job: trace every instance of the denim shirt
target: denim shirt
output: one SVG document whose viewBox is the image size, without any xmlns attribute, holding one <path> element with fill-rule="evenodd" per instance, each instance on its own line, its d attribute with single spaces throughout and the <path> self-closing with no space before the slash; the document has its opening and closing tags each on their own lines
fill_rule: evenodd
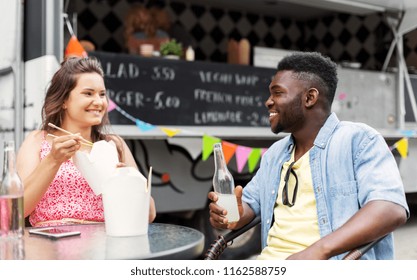
<svg viewBox="0 0 417 280">
<path fill-rule="evenodd" d="M 310 151 L 310 162 L 314 192 L 316 200 L 318 223 L 321 238 L 325 236 L 339 228 L 361 208 L 368 202 L 375 200 L 381 200 L 390 201 L 403 206 L 409 217 L 409 211 L 406 200 L 403 185 L 396 162 L 383 137 L 374 129 L 364 124 L 343 121 L 339 120 L 334 112 L 328 118 L 316 137 L 313 147 Z M 294 143 L 291 136 L 287 136 L 272 145 L 263 156 L 260 167 L 256 174 L 244 189 L 243 200 L 250 205 L 256 215 L 261 215 L 262 248 L 266 246 L 268 232 L 273 222 L 273 210 L 277 197 L 281 171 L 283 163 L 289 160 Z M 379 242 L 362 257 L 362 259 L 394 259 L 393 237 L 392 233 Z M 341 259 L 345 254 L 333 257 L 332 259 Z M 279 220 L 279 216 L 274 218 Z"/>
</svg>

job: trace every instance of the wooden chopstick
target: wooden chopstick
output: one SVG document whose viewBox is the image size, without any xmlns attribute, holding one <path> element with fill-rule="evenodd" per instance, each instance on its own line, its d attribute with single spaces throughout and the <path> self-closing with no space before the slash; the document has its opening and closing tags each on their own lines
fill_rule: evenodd
<svg viewBox="0 0 417 280">
<path fill-rule="evenodd" d="M 85 145 L 91 147 L 94 145 L 92 144 L 87 143 L 83 142 L 79 142 L 83 145 Z M 47 136 L 54 138 L 56 138 L 59 137 L 53 134 L 47 134 Z"/>
<path fill-rule="evenodd" d="M 48 127 L 49 126 L 58 130 L 65 133 L 70 135 L 74 135 L 74 134 L 53 124 L 52 123 L 48 123 Z M 81 142 L 83 142 L 91 146 L 93 145 L 93 143 L 83 138 L 82 137 Z"/>
</svg>

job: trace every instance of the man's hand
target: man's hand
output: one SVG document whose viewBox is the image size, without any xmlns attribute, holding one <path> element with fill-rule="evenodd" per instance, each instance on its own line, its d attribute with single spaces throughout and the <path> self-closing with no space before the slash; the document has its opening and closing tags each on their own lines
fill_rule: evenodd
<svg viewBox="0 0 417 280">
<path fill-rule="evenodd" d="M 209 219 L 211 224 L 214 228 L 221 229 L 231 229 L 231 230 L 236 228 L 237 223 L 228 224 L 228 221 L 226 217 L 227 211 L 221 207 L 217 204 L 218 198 L 217 194 L 214 192 L 210 192 L 207 197 L 212 201 L 209 206 L 210 212 L 210 217 Z M 237 201 L 238 206 L 239 216 L 242 217 L 244 213 L 244 209 L 242 205 L 242 192 L 243 188 L 240 186 L 235 187 L 235 193 Z"/>
</svg>

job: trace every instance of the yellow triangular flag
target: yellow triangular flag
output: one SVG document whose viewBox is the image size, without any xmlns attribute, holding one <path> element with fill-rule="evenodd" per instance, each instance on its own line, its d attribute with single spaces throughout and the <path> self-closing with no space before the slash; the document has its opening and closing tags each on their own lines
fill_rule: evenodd
<svg viewBox="0 0 417 280">
<path fill-rule="evenodd" d="M 396 147 L 398 151 L 402 158 L 406 158 L 408 154 L 408 140 L 407 138 L 403 138 L 397 142 L 396 143 Z"/>
<path fill-rule="evenodd" d="M 221 142 L 221 139 L 214 137 L 206 135 L 203 135 L 202 142 L 202 160 L 204 161 L 208 159 L 213 150 L 213 146 L 216 142 L 217 143 Z"/>
<path fill-rule="evenodd" d="M 181 131 L 178 129 L 171 129 L 163 127 L 160 128 L 168 137 L 172 137 L 179 133 Z"/>
</svg>

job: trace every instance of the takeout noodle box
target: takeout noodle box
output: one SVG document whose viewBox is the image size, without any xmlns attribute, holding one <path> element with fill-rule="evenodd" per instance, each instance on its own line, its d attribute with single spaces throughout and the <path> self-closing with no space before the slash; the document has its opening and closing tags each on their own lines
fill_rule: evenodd
<svg viewBox="0 0 417 280">
<path fill-rule="evenodd" d="M 148 180 L 136 169 L 132 167 L 122 167 L 117 169 L 110 178 L 105 181 L 102 187 L 102 194 L 104 211 L 106 234 L 110 236 L 135 236 L 147 234 L 148 230 L 148 223 L 150 199 L 150 187 L 151 169 L 149 175 Z"/>
<path fill-rule="evenodd" d="M 150 168 L 147 180 L 136 168 L 130 167 L 116 167 L 119 161 L 116 146 L 113 141 L 108 142 L 103 140 L 94 143 L 90 153 L 83 151 L 76 152 L 73 159 L 75 165 L 89 184 L 96 195 L 102 195 L 104 211 L 106 233 L 110 236 L 135 236 L 147 234 L 148 228 L 148 223 L 152 167 Z"/>
<path fill-rule="evenodd" d="M 75 165 L 89 184 L 92 189 L 96 195 L 102 194 L 102 187 L 103 183 L 107 181 L 114 173 L 116 171 L 118 162 L 119 162 L 118 155 L 115 143 L 112 141 L 108 141 L 102 140 L 94 143 L 90 153 L 83 151 L 77 151 L 73 157 L 73 161 Z"/>
</svg>

